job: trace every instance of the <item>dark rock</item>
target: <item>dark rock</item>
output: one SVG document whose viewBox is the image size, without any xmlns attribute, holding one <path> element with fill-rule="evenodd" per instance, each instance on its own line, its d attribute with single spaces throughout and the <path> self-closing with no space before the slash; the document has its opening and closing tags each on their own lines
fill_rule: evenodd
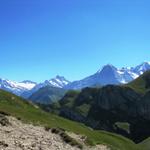
<svg viewBox="0 0 150 150">
<path fill-rule="evenodd" d="M 9 120 L 2 114 L 0 114 L 0 123 L 2 126 L 6 126 L 10 125 Z"/>
<path fill-rule="evenodd" d="M 8 148 L 8 143 L 7 145 L 4 141 L 0 141 L 0 146 L 2 146 L 6 148 L 7 146 Z"/>
<path fill-rule="evenodd" d="M 60 115 L 61 116 L 62 116 L 66 118 L 80 122 L 84 122 L 85 121 L 85 117 L 78 113 L 72 110 L 67 108 L 63 108 L 62 110 L 61 108 Z"/>
</svg>

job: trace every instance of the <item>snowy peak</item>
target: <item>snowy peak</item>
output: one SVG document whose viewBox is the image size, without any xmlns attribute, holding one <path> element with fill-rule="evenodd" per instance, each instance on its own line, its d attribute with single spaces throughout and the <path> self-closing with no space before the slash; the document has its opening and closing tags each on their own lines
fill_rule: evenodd
<svg viewBox="0 0 150 150">
<path fill-rule="evenodd" d="M 23 92 L 33 89 L 36 84 L 37 83 L 21 82 L 12 81 L 5 79 L 0 79 L 0 88 L 8 91 L 13 93 L 17 95 L 21 95 Z"/>
<path fill-rule="evenodd" d="M 37 84 L 37 83 L 29 80 L 25 80 L 20 83 L 32 84 Z"/>
<path fill-rule="evenodd" d="M 56 79 L 63 80 L 61 81 L 66 80 L 64 76 L 57 75 L 55 78 Z"/>
<path fill-rule="evenodd" d="M 107 64 L 109 65 L 105 65 L 101 71 L 98 73 L 101 74 L 104 76 L 105 76 L 105 80 L 107 80 L 109 81 L 108 84 L 112 84 L 116 83 L 117 85 L 117 82 L 123 84 L 127 83 L 137 78 L 139 75 L 138 73 L 133 71 L 135 69 L 132 67 L 124 67 L 120 69 L 113 66 L 113 65 Z M 144 71 L 142 68 L 143 73 L 144 72 L 148 70 L 148 66 L 146 66 Z M 101 82 L 102 85 L 105 83 Z M 109 79 L 111 78 L 111 81 L 108 80 Z M 145 64 L 147 64 L 146 62 Z M 145 66 L 144 64 L 143 66 Z"/>
<path fill-rule="evenodd" d="M 127 83 L 131 81 L 137 77 L 137 75 L 136 75 L 132 72 L 130 71 L 130 67 L 124 68 L 119 69 L 114 66 L 110 64 L 106 64 L 108 65 L 105 65 L 102 69 L 97 72 L 99 75 L 99 80 L 98 78 L 99 82 L 103 85 L 110 84 L 119 84 L 119 83 L 123 84 Z"/>
<path fill-rule="evenodd" d="M 137 66 L 132 70 L 139 75 L 143 74 L 145 71 L 150 70 L 150 62 L 143 62 L 143 63 Z"/>
<path fill-rule="evenodd" d="M 35 87 L 30 90 L 23 93 L 22 96 L 25 98 L 31 97 L 30 96 L 41 88 L 48 86 L 59 88 L 65 88 L 63 87 L 71 82 L 67 80 L 62 76 L 57 75 L 56 77 L 49 80 L 46 80 L 42 83 L 37 84 Z"/>
<path fill-rule="evenodd" d="M 106 72 L 112 71 L 116 71 L 118 69 L 111 64 L 106 64 L 108 65 L 105 65 L 101 68 L 103 69 L 98 70 L 97 73 Z"/>
<path fill-rule="evenodd" d="M 45 84 L 48 85 L 55 87 L 62 88 L 66 85 L 70 83 L 71 82 L 67 80 L 62 76 L 57 75 L 56 77 L 49 80 L 47 80 L 46 79 Z"/>
<path fill-rule="evenodd" d="M 98 73 L 103 74 L 105 74 L 109 75 L 111 73 L 115 73 L 117 70 L 117 68 L 110 64 L 103 66 L 103 68 L 102 69 L 98 71 Z"/>
<path fill-rule="evenodd" d="M 81 80 L 77 81 L 71 83 L 66 86 L 67 89 L 79 89 L 93 85 L 97 84 L 98 83 L 99 85 L 116 84 L 125 84 L 135 79 L 145 72 L 145 71 L 150 70 L 150 62 L 145 62 L 135 67 L 124 67 L 120 69 L 110 64 L 108 64 L 104 66 L 94 74 L 85 78 Z"/>
</svg>

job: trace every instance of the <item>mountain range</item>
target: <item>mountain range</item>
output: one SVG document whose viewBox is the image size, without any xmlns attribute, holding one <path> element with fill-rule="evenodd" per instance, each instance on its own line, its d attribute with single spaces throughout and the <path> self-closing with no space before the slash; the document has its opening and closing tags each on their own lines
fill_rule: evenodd
<svg viewBox="0 0 150 150">
<path fill-rule="evenodd" d="M 25 97 L 26 98 L 30 96 L 31 96 L 31 94 L 37 91 L 42 88 L 47 86 L 59 88 L 62 88 L 69 83 L 71 82 L 67 80 L 64 77 L 60 76 L 57 75 L 56 77 L 49 80 L 46 80 L 42 83 L 38 83 L 28 80 L 27 80 L 20 82 L 13 81 L 6 79 L 0 79 L 0 89 L 2 89 L 13 93 L 19 96 Z"/>
<path fill-rule="evenodd" d="M 118 133 L 131 139 L 135 142 L 138 143 L 142 141 L 150 136 L 150 128 L 149 130 L 150 122 L 150 71 L 147 71 L 139 77 L 133 81 L 127 84 L 123 85 L 108 85 L 98 88 L 88 87 L 81 90 L 72 90 L 67 92 L 64 97 L 57 102 L 52 104 L 49 109 L 46 106 L 46 109 L 55 112 L 61 116 L 76 121 L 81 122 L 95 129 L 105 130 L 106 131 Z"/>
<path fill-rule="evenodd" d="M 21 82 L 17 82 L 5 79 L 0 79 L 0 89 L 7 90 L 5 91 L 11 92 L 15 94 L 20 96 L 23 92 L 28 91 L 34 88 L 37 84 L 37 83 L 27 80 Z"/>
<path fill-rule="evenodd" d="M 113 84 L 125 84 L 135 79 L 145 72 L 145 71 L 150 70 L 150 62 L 145 62 L 135 67 L 128 67 L 119 69 L 114 66 L 110 64 L 108 64 L 104 66 L 94 74 L 85 78 L 84 79 L 72 82 L 66 85 L 65 88 L 70 89 L 81 89 L 86 87 L 90 87 L 94 85 L 98 85 L 98 84 L 102 86 L 104 85 Z"/>
<path fill-rule="evenodd" d="M 71 82 L 66 79 L 62 76 L 58 76 L 58 74 L 56 77 L 49 80 L 45 80 L 45 81 L 41 83 L 37 83 L 32 81 L 26 80 L 21 82 L 17 82 L 5 79 L 0 79 L 0 88 L 13 93 L 19 96 L 25 97 L 26 98 L 30 97 L 33 93 L 37 92 L 39 89 L 47 86 L 59 88 L 70 89 L 80 89 L 97 85 L 104 86 L 102 85 L 115 84 L 125 84 L 135 79 L 145 72 L 145 71 L 150 70 L 150 62 L 144 62 L 134 67 L 128 67 L 119 69 L 114 66 L 110 64 L 108 64 L 104 66 L 95 73 L 94 74 L 84 78 L 80 80 Z"/>
</svg>

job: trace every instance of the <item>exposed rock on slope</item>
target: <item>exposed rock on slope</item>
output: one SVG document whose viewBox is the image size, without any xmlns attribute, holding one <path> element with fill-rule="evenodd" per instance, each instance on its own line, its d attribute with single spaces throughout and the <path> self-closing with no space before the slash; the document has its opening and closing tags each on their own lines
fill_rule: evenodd
<svg viewBox="0 0 150 150">
<path fill-rule="evenodd" d="M 3 150 L 79 150 L 79 148 L 70 146 L 69 144 L 64 143 L 62 139 L 59 135 L 55 134 L 53 134 L 49 131 L 47 131 L 42 127 L 25 124 L 18 120 L 14 118 L 9 116 L 6 117 L 2 115 L 0 115 L 0 149 Z M 94 148 L 89 148 L 87 147 L 84 149 L 89 150 L 87 149 L 96 150 L 108 150 L 106 146 L 102 145 L 101 145 Z M 5 122 L 6 122 L 6 124 L 2 124 Z M 77 137 L 79 136 L 77 135 L 76 135 Z"/>
</svg>

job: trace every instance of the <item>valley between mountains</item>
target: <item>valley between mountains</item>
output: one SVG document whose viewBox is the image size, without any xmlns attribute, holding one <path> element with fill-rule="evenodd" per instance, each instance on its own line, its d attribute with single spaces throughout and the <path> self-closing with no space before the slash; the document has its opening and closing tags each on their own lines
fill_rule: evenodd
<svg viewBox="0 0 150 150">
<path fill-rule="evenodd" d="M 20 150 L 23 149 L 42 150 L 57 149 L 61 150 L 65 149 L 106 150 L 149 150 L 150 144 L 150 94 L 150 62 L 145 62 L 135 67 L 128 67 L 119 69 L 110 64 L 106 65 L 96 72 L 96 73 L 81 80 L 71 82 L 61 76 L 57 76 L 51 80 L 47 80 L 42 83 L 37 83 L 27 80 L 20 82 L 16 82 L 4 79 L 0 79 L 0 138 L 1 136 L 0 145 L 1 149 L 11 150 L 16 149 Z"/>
</svg>

